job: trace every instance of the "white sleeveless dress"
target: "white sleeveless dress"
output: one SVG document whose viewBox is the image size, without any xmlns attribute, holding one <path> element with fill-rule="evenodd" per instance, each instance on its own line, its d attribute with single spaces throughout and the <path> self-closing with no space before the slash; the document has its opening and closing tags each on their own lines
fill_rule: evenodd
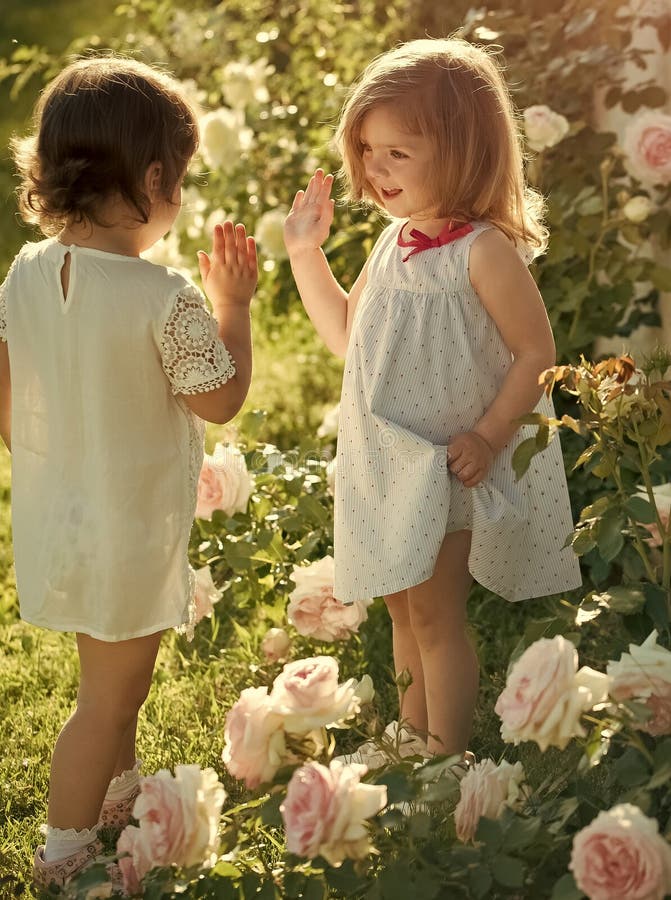
<svg viewBox="0 0 671 900">
<path fill-rule="evenodd" d="M 80 632 L 105 641 L 119 641 L 154 633 L 172 626 L 189 632 L 194 621 L 194 578 L 186 555 L 196 501 L 197 481 L 202 462 L 204 424 L 179 396 L 213 389 L 233 376 L 236 370 L 199 290 L 179 273 L 138 258 L 62 244 L 50 239 L 23 247 L 0 290 L 0 338 L 8 343 L 12 389 L 12 515 L 14 554 L 21 617 L 31 623 L 53 629 Z M 71 255 L 69 292 L 64 299 L 59 274 L 67 253 Z"/>
<path fill-rule="evenodd" d="M 447 445 L 454 436 L 472 429 L 493 401 L 512 362 L 511 354 L 472 286 L 468 274 L 469 252 L 474 239 L 492 225 L 475 221 L 472 232 L 452 242 L 414 254 L 408 259 L 397 241 L 402 224 L 393 223 L 381 235 L 370 258 L 366 285 L 356 309 L 344 369 L 337 453 L 335 497 L 335 596 L 345 602 L 397 592 L 431 578 L 445 533 L 465 528 L 473 530 L 468 569 L 478 582 L 511 602 L 556 593 L 581 586 L 580 567 L 572 549 L 562 547 L 573 526 L 560 445 L 557 436 L 547 450 L 535 457 L 527 473 L 517 482 L 510 462 L 516 445 L 536 430 L 525 425 L 497 456 L 484 483 L 466 489 L 447 468 Z M 536 410 L 552 416 L 552 404 L 544 396 Z"/>
</svg>

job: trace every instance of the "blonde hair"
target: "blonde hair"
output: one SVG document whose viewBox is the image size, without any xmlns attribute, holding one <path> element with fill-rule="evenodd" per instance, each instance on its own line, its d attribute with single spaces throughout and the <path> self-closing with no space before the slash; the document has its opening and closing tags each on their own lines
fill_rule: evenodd
<svg viewBox="0 0 671 900">
<path fill-rule="evenodd" d="M 537 255 L 547 246 L 547 230 L 542 223 L 544 204 L 542 196 L 525 184 L 521 140 L 514 108 L 500 68 L 489 51 L 458 38 L 414 40 L 381 55 L 370 64 L 349 91 L 336 136 L 351 201 L 369 200 L 381 208 L 381 200 L 365 173 L 360 135 L 365 115 L 378 106 L 388 106 L 407 132 L 427 137 L 435 147 L 434 170 L 427 174 L 427 187 L 438 200 L 437 216 L 460 222 L 481 219 L 491 221 L 517 245 L 525 245 Z"/>
</svg>

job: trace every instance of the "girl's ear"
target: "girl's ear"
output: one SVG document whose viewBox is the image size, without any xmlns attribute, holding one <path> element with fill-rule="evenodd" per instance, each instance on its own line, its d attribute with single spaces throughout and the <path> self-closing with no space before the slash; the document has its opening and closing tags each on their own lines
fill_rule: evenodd
<svg viewBox="0 0 671 900">
<path fill-rule="evenodd" d="M 155 198 L 160 193 L 162 185 L 162 178 L 163 166 L 160 161 L 153 161 L 148 167 L 145 174 L 145 188 L 146 192 L 150 197 Z"/>
</svg>

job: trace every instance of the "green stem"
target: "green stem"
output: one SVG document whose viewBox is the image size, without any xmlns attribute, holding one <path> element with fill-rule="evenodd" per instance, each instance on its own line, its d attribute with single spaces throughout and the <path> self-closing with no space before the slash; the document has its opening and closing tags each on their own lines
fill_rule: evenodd
<svg viewBox="0 0 671 900">
<path fill-rule="evenodd" d="M 610 455 L 608 444 L 604 441 L 602 436 L 601 442 L 602 446 L 602 452 L 609 466 L 612 477 L 616 485 L 618 495 L 623 499 L 628 496 L 621 478 L 620 473 L 616 465 L 617 453 Z M 635 526 L 633 536 L 634 546 L 644 565 L 648 577 L 651 583 L 657 583 L 656 574 L 649 559 L 645 546 L 642 541 L 636 527 Z"/>
</svg>

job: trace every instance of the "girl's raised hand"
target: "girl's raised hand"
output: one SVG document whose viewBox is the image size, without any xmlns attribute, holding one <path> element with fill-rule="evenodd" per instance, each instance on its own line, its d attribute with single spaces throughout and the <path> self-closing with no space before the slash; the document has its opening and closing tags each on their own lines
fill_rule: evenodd
<svg viewBox="0 0 671 900">
<path fill-rule="evenodd" d="M 258 280 L 258 267 L 256 249 L 254 238 L 246 235 L 245 225 L 241 224 L 234 225 L 232 221 L 227 221 L 222 225 L 216 225 L 214 229 L 212 251 L 209 255 L 203 251 L 198 251 L 198 261 L 204 289 L 213 306 L 228 305 L 249 306 Z"/>
<path fill-rule="evenodd" d="M 334 201 L 330 196 L 333 180 L 332 174 L 325 175 L 322 169 L 318 169 L 311 178 L 305 191 L 300 190 L 296 193 L 293 204 L 284 224 L 284 241 L 290 255 L 306 250 L 316 250 L 322 245 L 328 236 L 333 217 Z"/>
</svg>

